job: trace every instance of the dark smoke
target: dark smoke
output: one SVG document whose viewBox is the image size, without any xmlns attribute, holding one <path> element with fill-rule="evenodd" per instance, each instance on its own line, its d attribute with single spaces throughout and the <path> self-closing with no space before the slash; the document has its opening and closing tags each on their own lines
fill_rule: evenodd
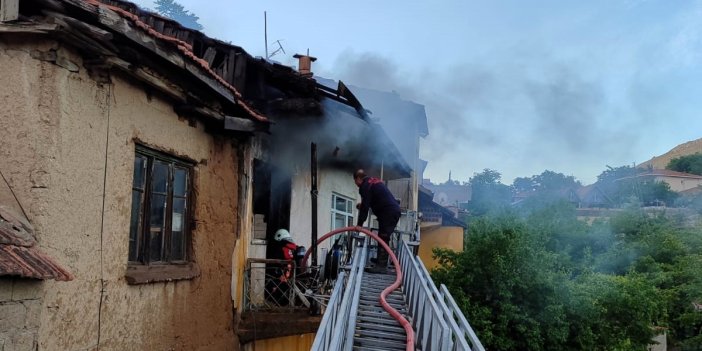
<svg viewBox="0 0 702 351">
<path fill-rule="evenodd" d="M 308 170 L 310 166 L 311 150 L 311 143 L 317 144 L 317 156 L 320 167 L 331 165 L 342 165 L 351 170 L 355 168 L 370 168 L 371 164 L 383 161 L 388 162 L 388 155 L 382 151 L 386 149 L 380 139 L 372 137 L 377 126 L 362 120 L 353 108 L 331 100 L 323 99 L 322 104 L 323 115 L 283 118 L 276 120 L 271 129 L 271 134 L 268 138 L 269 145 L 272 152 L 272 161 L 278 167 L 291 172 L 298 170 Z"/>
<path fill-rule="evenodd" d="M 429 124 L 429 134 L 422 146 L 422 156 L 429 161 L 429 169 L 441 170 L 445 175 L 452 169 L 454 174 L 466 179 L 473 173 L 485 168 L 497 169 L 503 173 L 506 182 L 510 182 L 514 177 L 540 173 L 545 169 L 557 169 L 593 177 L 608 163 L 631 159 L 631 145 L 638 143 L 639 136 L 629 129 L 630 125 L 616 124 L 616 113 L 607 98 L 605 89 L 600 82 L 579 72 L 577 63 L 554 63 L 547 58 L 529 59 L 522 58 L 504 59 L 487 63 L 465 63 L 447 68 L 410 72 L 400 71 L 395 63 L 388 59 L 374 54 L 346 52 L 327 75 L 339 78 L 349 84 L 385 91 L 395 91 L 403 98 L 425 105 Z"/>
</svg>

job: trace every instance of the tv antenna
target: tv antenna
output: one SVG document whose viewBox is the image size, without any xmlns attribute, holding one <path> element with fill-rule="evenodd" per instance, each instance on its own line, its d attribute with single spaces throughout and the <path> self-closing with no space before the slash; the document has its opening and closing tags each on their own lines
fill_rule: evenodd
<svg viewBox="0 0 702 351">
<path fill-rule="evenodd" d="M 278 48 L 271 53 L 269 54 L 268 48 L 267 29 L 267 11 L 264 11 L 264 35 L 265 55 L 265 59 L 269 59 L 274 56 L 280 52 L 284 53 L 285 55 L 285 51 L 281 43 L 281 40 L 276 40 L 274 43 L 278 45 Z"/>
<path fill-rule="evenodd" d="M 271 58 L 280 52 L 284 53 L 282 54 L 286 54 L 286 53 L 281 43 L 281 40 L 277 40 L 274 42 L 274 46 L 276 43 L 278 46 L 278 48 L 271 53 L 270 54 L 267 58 L 269 59 Z"/>
</svg>

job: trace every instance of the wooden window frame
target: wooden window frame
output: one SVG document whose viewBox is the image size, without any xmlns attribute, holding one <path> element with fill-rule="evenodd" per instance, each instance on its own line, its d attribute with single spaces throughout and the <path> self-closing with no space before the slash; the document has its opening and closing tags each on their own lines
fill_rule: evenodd
<svg viewBox="0 0 702 351">
<path fill-rule="evenodd" d="M 194 196 L 193 179 L 195 172 L 195 164 L 172 155 L 137 144 L 135 148 L 135 168 L 137 158 L 145 158 L 145 163 L 142 184 L 136 185 L 134 179 L 134 172 L 132 178 L 132 200 L 131 209 L 134 214 L 134 192 L 140 192 L 138 219 L 136 223 L 136 247 L 132 248 L 133 229 L 131 216 L 130 221 L 128 266 L 126 275 L 126 279 L 129 284 L 139 284 L 162 281 L 168 281 L 193 278 L 199 276 L 199 269 L 192 259 L 193 200 Z M 162 231 L 160 259 L 151 261 L 151 243 L 146 232 L 150 226 L 144 225 L 150 221 L 151 211 L 151 203 L 155 192 L 152 188 L 152 178 L 154 166 L 157 162 L 168 165 L 168 175 L 165 194 L 164 219 Z M 185 202 L 184 209 L 184 215 L 181 220 L 183 241 L 183 258 L 172 258 L 173 220 L 173 213 L 174 199 L 181 199 Z M 182 169 L 186 171 L 185 191 L 183 196 L 175 194 L 174 184 L 176 169 Z"/>
</svg>

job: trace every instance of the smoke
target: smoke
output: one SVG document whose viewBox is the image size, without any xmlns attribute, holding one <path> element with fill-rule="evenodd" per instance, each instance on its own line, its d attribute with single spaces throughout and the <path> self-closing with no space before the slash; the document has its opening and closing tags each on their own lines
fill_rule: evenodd
<svg viewBox="0 0 702 351">
<path fill-rule="evenodd" d="M 346 51 L 327 74 L 354 85 L 379 90 L 396 92 L 403 98 L 425 105 L 429 124 L 429 134 L 422 146 L 422 157 L 429 161 L 428 175 L 443 177 L 452 169 L 456 179 L 466 179 L 475 172 L 487 168 L 499 170 L 506 181 L 529 174 L 538 174 L 547 169 L 592 179 L 603 170 L 605 164 L 629 163 L 632 157 L 631 146 L 639 144 L 639 137 L 632 129 L 632 124 L 618 119 L 618 111 L 609 99 L 606 87 L 596 76 L 582 71 L 578 62 L 563 62 L 545 57 L 533 58 L 500 56 L 488 63 L 478 62 L 463 63 L 440 70 L 427 68 L 421 71 L 401 71 L 398 65 L 387 58 L 375 54 Z"/>
<path fill-rule="evenodd" d="M 267 140 L 272 151 L 272 161 L 279 168 L 292 172 L 304 167 L 305 171 L 310 166 L 312 142 L 317 145 L 317 158 L 319 166 L 334 165 L 342 165 L 350 169 L 366 167 L 374 163 L 387 162 L 388 155 L 382 151 L 387 150 L 378 138 L 372 137 L 377 127 L 362 120 L 354 109 L 346 105 L 327 99 L 321 101 L 323 114 L 319 116 L 305 116 L 293 118 L 283 118 L 276 120 L 271 129 L 271 134 Z"/>
</svg>

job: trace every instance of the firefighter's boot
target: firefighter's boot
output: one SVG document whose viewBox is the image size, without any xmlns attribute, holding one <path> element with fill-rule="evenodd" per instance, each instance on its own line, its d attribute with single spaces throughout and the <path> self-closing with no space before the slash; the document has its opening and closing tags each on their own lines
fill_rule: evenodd
<svg viewBox="0 0 702 351">
<path fill-rule="evenodd" d="M 375 265 L 375 266 L 367 270 L 367 272 L 371 273 L 375 273 L 382 274 L 387 273 L 388 255 L 384 248 L 380 247 L 378 247 L 377 257 L 377 261 Z"/>
</svg>

